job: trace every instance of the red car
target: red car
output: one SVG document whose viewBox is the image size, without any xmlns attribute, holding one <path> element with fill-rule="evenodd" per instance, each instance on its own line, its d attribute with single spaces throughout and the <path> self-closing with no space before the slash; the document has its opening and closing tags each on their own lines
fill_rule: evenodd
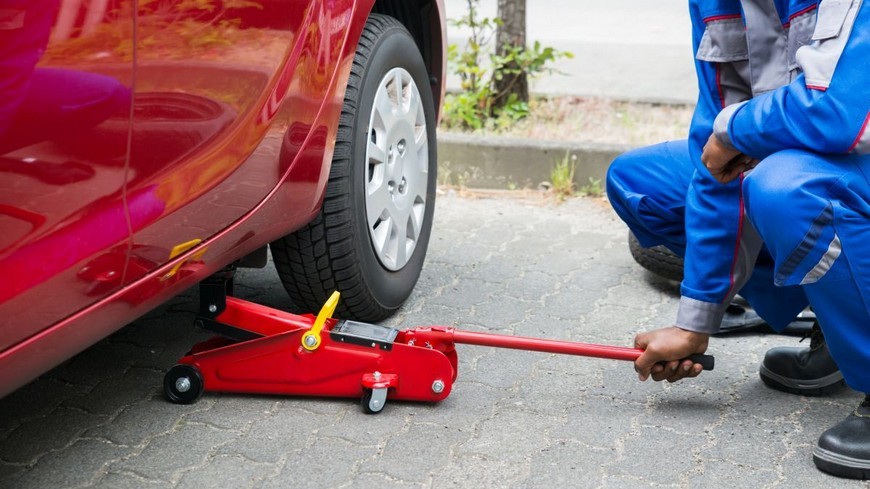
<svg viewBox="0 0 870 489">
<path fill-rule="evenodd" d="M 443 0 L 8 0 L 0 3 L 0 271 L 0 397 L 6 394 L 207 277 L 231 265 L 264 265 L 269 244 L 280 276 L 295 305 L 316 312 L 334 289 L 342 292 L 341 316 L 368 321 L 383 319 L 400 307 L 413 289 L 422 267 L 432 224 L 436 177 L 436 123 L 444 88 L 446 42 Z"/>
</svg>

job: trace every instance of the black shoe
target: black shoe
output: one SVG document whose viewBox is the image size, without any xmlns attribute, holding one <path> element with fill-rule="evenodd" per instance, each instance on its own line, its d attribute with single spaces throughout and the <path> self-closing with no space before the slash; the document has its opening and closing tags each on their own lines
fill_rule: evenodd
<svg viewBox="0 0 870 489">
<path fill-rule="evenodd" d="M 840 477 L 865 480 L 870 479 L 870 395 L 866 395 L 858 408 L 843 421 L 823 433 L 813 451 L 813 459 L 816 466 L 821 470 Z"/>
<path fill-rule="evenodd" d="M 810 333 L 810 348 L 788 347 L 777 347 L 768 351 L 760 367 L 760 376 L 766 385 L 775 389 L 790 393 L 808 396 L 818 396 L 830 394 L 834 392 L 844 385 L 843 377 L 830 354 L 820 327 L 815 323 Z"/>
</svg>

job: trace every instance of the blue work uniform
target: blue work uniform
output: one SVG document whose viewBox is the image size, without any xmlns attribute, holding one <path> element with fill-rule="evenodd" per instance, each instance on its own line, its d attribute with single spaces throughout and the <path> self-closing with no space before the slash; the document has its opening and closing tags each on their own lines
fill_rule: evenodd
<svg viewBox="0 0 870 489">
<path fill-rule="evenodd" d="M 607 192 L 613 206 L 644 246 L 664 245 L 684 257 L 684 275 L 676 327 L 704 333 L 716 333 L 728 304 L 738 291 L 774 329 L 786 326 L 808 303 L 813 306 L 832 354 L 849 386 L 870 393 L 870 129 L 870 1 L 854 0 L 691 0 L 693 42 L 700 93 L 687 140 L 670 142 L 629 152 L 614 161 L 607 175 Z M 722 142 L 760 161 L 757 166 L 726 185 L 715 180 L 700 160 L 701 151 L 712 132 Z"/>
</svg>

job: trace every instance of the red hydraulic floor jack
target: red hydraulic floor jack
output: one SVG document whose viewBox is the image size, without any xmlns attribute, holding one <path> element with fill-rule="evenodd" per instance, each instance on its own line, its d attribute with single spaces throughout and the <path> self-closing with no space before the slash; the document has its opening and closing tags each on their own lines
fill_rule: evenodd
<svg viewBox="0 0 870 489">
<path fill-rule="evenodd" d="M 448 396 L 457 377 L 458 360 L 455 345 L 459 343 L 633 361 L 644 351 L 640 349 L 463 331 L 441 326 L 419 327 L 401 330 L 383 326 L 331 318 L 339 299 L 338 291 L 332 294 L 317 316 L 292 314 L 227 296 L 227 281 L 213 280 L 201 284 L 201 306 L 197 324 L 220 334 L 196 345 L 164 377 L 164 390 L 169 400 L 178 403 L 193 403 L 206 391 L 354 398 L 361 397 L 364 412 L 377 413 L 383 409 L 387 400 L 439 402 Z M 713 370 L 713 356 L 695 355 L 689 358 L 703 365 L 705 370 Z"/>
</svg>

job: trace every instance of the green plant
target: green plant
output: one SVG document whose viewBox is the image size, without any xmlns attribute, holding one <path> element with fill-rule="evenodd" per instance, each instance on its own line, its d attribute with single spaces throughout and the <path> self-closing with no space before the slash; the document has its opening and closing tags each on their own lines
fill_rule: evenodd
<svg viewBox="0 0 870 489">
<path fill-rule="evenodd" d="M 604 191 L 602 185 L 602 180 L 589 177 L 586 185 L 581 186 L 578 191 L 581 196 L 598 198 L 604 195 Z"/>
<path fill-rule="evenodd" d="M 551 190 L 558 201 L 562 201 L 574 195 L 574 178 L 577 162 L 577 156 L 566 152 L 565 156 L 558 161 L 556 163 L 551 171 Z"/>
<path fill-rule="evenodd" d="M 497 18 L 481 18 L 478 13 L 479 0 L 467 0 L 467 13 L 459 19 L 450 21 L 452 26 L 471 30 L 463 50 L 453 43 L 448 48 L 449 69 L 460 78 L 461 92 L 448 94 L 444 104 L 444 126 L 475 130 L 490 126 L 499 129 L 527 116 L 529 112 L 528 101 L 520 100 L 515 94 L 507 95 L 507 90 L 497 90 L 495 82 L 509 75 L 524 72 L 529 79 L 554 70 L 548 66 L 560 57 L 574 57 L 571 53 L 557 50 L 551 47 L 544 47 L 537 41 L 529 47 L 507 47 L 500 56 L 489 46 L 501 21 Z M 497 109 L 495 103 L 506 97 L 506 101 Z"/>
</svg>

